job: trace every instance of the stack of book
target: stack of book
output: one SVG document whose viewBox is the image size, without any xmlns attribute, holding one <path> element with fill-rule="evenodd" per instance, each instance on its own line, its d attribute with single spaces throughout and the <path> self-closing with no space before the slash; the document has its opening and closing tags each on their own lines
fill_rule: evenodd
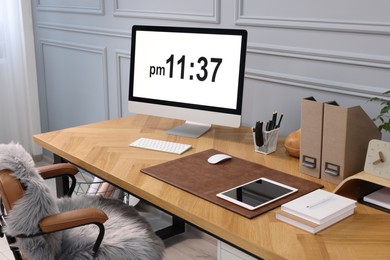
<svg viewBox="0 0 390 260">
<path fill-rule="evenodd" d="M 380 206 L 380 207 L 385 209 L 390 210 L 390 188 L 388 187 L 384 187 L 374 192 L 363 197 L 363 201 L 368 202 L 375 205 Z"/>
<path fill-rule="evenodd" d="M 276 218 L 282 221 L 307 231 L 314 234 L 336 223 L 353 214 L 356 206 L 356 201 L 324 190 L 319 189 L 314 191 L 289 202 L 282 205 L 280 210 L 276 213 Z"/>
</svg>

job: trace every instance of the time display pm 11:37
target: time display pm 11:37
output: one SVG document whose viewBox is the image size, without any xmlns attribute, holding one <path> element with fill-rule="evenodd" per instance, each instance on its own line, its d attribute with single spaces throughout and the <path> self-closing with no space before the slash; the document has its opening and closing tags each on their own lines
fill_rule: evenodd
<svg viewBox="0 0 390 260">
<path fill-rule="evenodd" d="M 169 76 L 169 78 L 179 77 L 181 79 L 185 79 L 194 80 L 194 75 L 192 74 L 186 75 L 185 71 L 187 63 L 185 54 L 178 59 L 176 59 L 174 54 L 171 54 L 166 61 L 166 66 L 159 66 L 151 65 L 149 69 L 149 77 L 151 78 L 157 76 Z M 222 58 L 212 58 L 208 59 L 202 56 L 198 58 L 197 63 L 200 66 L 198 70 L 195 75 L 198 81 L 205 81 L 211 78 L 211 82 L 215 82 L 217 77 L 217 73 L 219 68 L 222 63 Z M 192 60 L 189 64 L 190 68 L 194 68 L 195 64 Z M 177 75 L 175 75 L 175 67 L 178 66 L 179 68 Z"/>
</svg>

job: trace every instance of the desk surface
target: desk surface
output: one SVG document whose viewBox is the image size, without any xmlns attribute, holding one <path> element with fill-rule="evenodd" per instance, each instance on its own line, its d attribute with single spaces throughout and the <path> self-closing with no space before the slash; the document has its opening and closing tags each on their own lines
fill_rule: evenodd
<svg viewBox="0 0 390 260">
<path fill-rule="evenodd" d="M 262 258 L 271 259 L 285 258 L 292 259 L 390 259 L 390 217 L 387 213 L 359 204 L 354 215 L 335 225 L 315 235 L 306 232 L 276 220 L 274 210 L 253 219 L 248 219 L 172 186 L 140 172 L 140 169 L 211 148 L 306 179 L 323 184 L 326 190 L 333 191 L 335 185 L 301 174 L 298 169 L 298 159 L 287 156 L 281 139 L 276 152 L 269 155 L 263 155 L 254 152 L 251 130 L 245 126 L 238 129 L 214 126 L 210 131 L 200 138 L 196 139 L 167 135 L 164 131 L 182 123 L 181 121 L 156 117 L 136 115 L 124 118 L 97 123 L 36 135 L 34 137 L 35 142 L 50 151 L 104 179 L 209 232 L 214 235 Z M 182 155 L 178 155 L 129 147 L 127 145 L 140 137 L 144 137 L 191 144 L 193 148 Z"/>
</svg>

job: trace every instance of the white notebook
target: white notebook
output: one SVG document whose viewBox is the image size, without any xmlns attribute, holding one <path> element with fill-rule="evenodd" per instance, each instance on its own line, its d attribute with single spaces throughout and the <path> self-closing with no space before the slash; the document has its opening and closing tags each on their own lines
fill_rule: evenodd
<svg viewBox="0 0 390 260">
<path fill-rule="evenodd" d="M 355 208 L 356 206 L 356 201 L 321 189 L 319 189 L 286 203 L 281 206 L 281 209 L 286 212 L 307 220 L 317 224 L 322 224 L 337 216 L 344 214 L 345 212 Z"/>
<path fill-rule="evenodd" d="M 277 212 L 276 213 L 276 218 L 291 225 L 295 226 L 309 232 L 314 234 L 319 232 L 328 227 L 346 218 L 354 213 L 354 209 L 353 208 L 341 214 L 336 216 L 328 221 L 320 225 L 321 224 L 316 224 L 298 217 L 294 215 L 288 213 L 281 210 Z"/>
<path fill-rule="evenodd" d="M 390 188 L 386 187 L 384 187 L 380 189 L 379 190 L 372 193 L 363 197 L 363 200 L 370 203 L 383 207 L 383 208 L 390 209 Z"/>
</svg>

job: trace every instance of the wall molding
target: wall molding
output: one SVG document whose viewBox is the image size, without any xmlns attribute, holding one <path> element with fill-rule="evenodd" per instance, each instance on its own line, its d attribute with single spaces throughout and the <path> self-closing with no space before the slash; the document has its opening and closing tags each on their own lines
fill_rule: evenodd
<svg viewBox="0 0 390 260">
<path fill-rule="evenodd" d="M 296 87 L 323 91 L 341 94 L 345 94 L 355 96 L 367 98 L 374 97 L 383 97 L 382 93 L 388 89 L 377 88 L 379 87 L 366 86 L 341 82 L 332 81 L 315 78 L 306 77 L 298 76 L 290 74 L 273 72 L 261 70 L 250 69 L 246 69 L 245 76 L 246 78 L 256 80 L 269 82 L 292 86 Z"/>
<path fill-rule="evenodd" d="M 46 3 L 46 1 L 42 0 L 37 0 L 37 10 L 39 11 L 54 12 L 77 13 L 91 14 L 100 15 L 104 15 L 104 0 L 97 0 L 95 1 L 96 5 L 87 5 L 87 1 L 79 0 L 75 1 L 79 4 L 78 6 L 74 5 L 74 1 L 58 0 L 56 5 L 53 0 L 52 2 L 51 0 L 50 4 Z"/>
<path fill-rule="evenodd" d="M 105 115 L 105 119 L 108 120 L 110 115 L 109 102 L 109 89 L 108 85 L 107 56 L 107 48 L 98 46 L 77 44 L 72 42 L 58 41 L 49 40 L 45 39 L 40 39 L 40 47 L 43 54 L 45 46 L 49 46 L 54 47 L 85 52 L 101 55 L 102 63 L 102 72 L 103 84 L 104 102 L 103 100 Z M 44 83 L 45 93 L 47 93 L 46 80 L 46 76 L 43 77 Z M 43 68 L 45 68 L 45 65 L 43 63 Z M 45 69 L 44 70 L 43 70 L 45 75 Z M 44 63 L 44 58 L 43 61 Z"/>
<path fill-rule="evenodd" d="M 125 116 L 122 109 L 124 105 L 122 101 L 123 99 L 122 87 L 121 82 L 122 75 L 121 74 L 121 59 L 129 59 L 130 61 L 130 53 L 122 50 L 117 50 L 115 51 L 116 69 L 116 84 L 118 96 L 117 94 L 118 104 L 118 108 L 120 118 L 121 117 Z"/>
<path fill-rule="evenodd" d="M 298 58 L 318 61 L 340 63 L 350 65 L 371 67 L 385 69 L 390 69 L 390 56 L 386 56 L 372 55 L 357 53 L 348 52 L 332 51 L 315 49 L 305 48 L 298 48 L 286 46 L 264 44 L 248 43 L 247 53 L 262 54 L 277 56 Z"/>
<path fill-rule="evenodd" d="M 357 53 L 342 52 L 303 48 L 297 48 L 286 46 L 261 44 L 253 43 L 248 43 L 247 53 L 268 55 L 306 59 L 325 62 L 333 62 L 356 66 L 364 66 L 385 69 L 390 69 L 390 57 L 386 56 L 369 55 Z M 320 81 L 316 79 L 306 78 L 300 78 L 304 80 L 296 80 L 298 76 L 261 71 L 253 69 L 247 69 L 246 77 L 253 79 L 268 81 L 312 89 L 316 89 L 339 93 L 365 97 L 378 96 L 386 90 L 383 89 L 357 85 L 339 83 L 331 81 Z M 71 26 L 62 24 L 46 23 L 37 23 L 38 28 L 56 30 L 77 33 L 84 33 L 108 37 L 131 38 L 131 33 L 118 30 L 110 30 L 92 27 L 80 26 Z M 129 54 L 125 52 L 120 51 L 116 52 L 117 66 L 120 58 L 129 58 Z M 116 97 L 120 100 L 119 109 L 122 114 L 122 96 Z M 64 42 L 58 42 L 56 43 L 66 45 Z M 120 86 L 117 86 L 120 94 L 121 90 Z M 117 75 L 117 81 L 121 76 Z"/>
<path fill-rule="evenodd" d="M 261 44 L 253 43 L 248 43 L 247 53 L 264 54 L 287 57 L 292 57 L 312 60 L 334 62 L 351 65 L 355 65 L 389 69 L 390 67 L 390 56 L 371 55 L 365 54 L 346 52 L 332 51 L 304 48 L 297 48 L 286 46 Z M 110 37 L 114 37 L 130 39 L 131 37 L 131 32 L 127 31 L 115 30 L 83 26 L 71 26 L 63 24 L 49 23 L 38 23 L 37 27 L 41 29 L 46 29 L 70 32 L 96 35 Z"/>
<path fill-rule="evenodd" d="M 221 6 L 220 0 L 211 0 L 213 3 L 213 10 L 210 10 L 210 13 L 198 13 L 176 12 L 169 12 L 151 11 L 137 10 L 121 9 L 119 6 L 119 0 L 114 0 L 114 16 L 119 17 L 146 18 L 144 19 L 157 19 L 179 21 L 186 21 L 206 23 L 220 23 L 220 14 L 221 10 L 220 6 Z"/>
<path fill-rule="evenodd" d="M 386 35 L 390 34 L 390 23 L 359 22 L 355 22 L 339 20 L 301 19 L 288 19 L 280 17 L 245 16 L 243 6 L 244 0 L 236 0 L 236 12 L 235 25 L 246 26 L 270 27 L 277 28 L 297 29 L 312 30 L 319 30 L 339 32 L 361 33 L 370 34 L 382 34 Z"/>
<path fill-rule="evenodd" d="M 77 26 L 71 25 L 73 26 L 63 24 L 53 23 L 45 23 L 39 22 L 41 23 L 37 23 L 37 28 L 54 30 L 70 32 L 77 33 L 89 34 L 103 36 L 111 37 L 126 38 L 131 38 L 131 31 L 115 30 L 110 29 L 102 28 L 87 26 Z"/>
</svg>

